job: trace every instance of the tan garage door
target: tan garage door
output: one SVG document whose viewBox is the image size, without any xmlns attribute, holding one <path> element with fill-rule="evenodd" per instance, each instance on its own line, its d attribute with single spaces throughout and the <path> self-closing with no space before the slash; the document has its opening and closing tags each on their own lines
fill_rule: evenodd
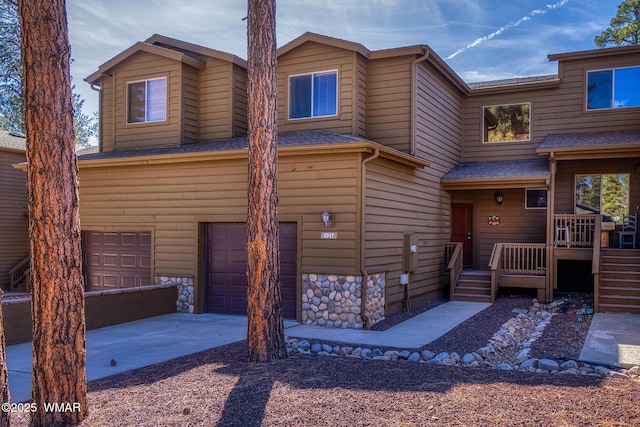
<svg viewBox="0 0 640 427">
<path fill-rule="evenodd" d="M 246 223 L 209 223 L 206 228 L 206 286 L 205 311 L 216 313 L 246 315 L 247 305 L 247 288 L 246 269 L 247 265 L 246 246 Z M 296 319 L 297 236 L 297 223 L 280 223 L 280 268 L 281 290 L 284 318 Z"/>
<path fill-rule="evenodd" d="M 83 268 L 85 279 L 85 286 L 87 291 L 108 289 L 137 287 L 151 284 L 151 232 L 100 232 L 86 231 L 82 233 L 83 251 Z"/>
</svg>

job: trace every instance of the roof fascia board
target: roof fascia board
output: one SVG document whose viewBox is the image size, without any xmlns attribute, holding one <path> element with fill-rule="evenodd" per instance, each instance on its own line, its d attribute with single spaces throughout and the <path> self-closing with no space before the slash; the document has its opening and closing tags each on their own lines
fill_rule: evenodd
<svg viewBox="0 0 640 427">
<path fill-rule="evenodd" d="M 186 50 L 206 56 L 233 63 L 247 69 L 247 61 L 233 54 L 221 51 L 203 46 L 176 39 L 158 34 L 155 34 L 149 38 L 144 42 L 153 45 L 156 43 L 161 43 L 180 49 Z"/>
<path fill-rule="evenodd" d="M 513 188 L 544 187 L 549 178 L 548 174 L 543 176 L 505 178 L 471 178 L 442 180 L 442 184 L 445 190 L 473 190 L 490 189 Z"/>
<path fill-rule="evenodd" d="M 586 147 L 549 148 L 539 148 L 535 150 L 539 155 L 547 155 L 559 160 L 601 159 L 614 158 L 623 158 L 636 157 L 640 156 L 640 144 L 629 144 L 627 145 L 606 146 Z"/>
<path fill-rule="evenodd" d="M 381 151 L 381 157 L 416 168 L 423 168 L 430 165 L 429 161 L 400 152 L 370 141 L 365 142 L 288 146 L 278 148 L 278 156 L 292 156 L 365 152 L 372 153 L 377 149 Z M 213 160 L 246 159 L 248 155 L 248 149 L 237 149 L 233 150 L 211 151 L 190 153 L 162 154 L 143 156 L 79 160 L 79 168 L 85 168 L 150 164 L 161 164 L 185 162 L 192 162 Z"/>
<path fill-rule="evenodd" d="M 470 89 L 469 95 L 470 97 L 483 95 L 498 94 L 502 94 L 506 92 L 519 92 L 533 90 L 553 89 L 560 86 L 560 79 L 557 78 L 546 81 L 527 83 L 516 84 L 496 86 L 474 89 Z"/>
<path fill-rule="evenodd" d="M 84 79 L 91 84 L 96 84 L 99 78 L 108 73 L 108 71 L 129 58 L 139 52 L 145 52 L 185 63 L 201 70 L 205 68 L 206 64 L 200 61 L 190 57 L 180 52 L 142 42 L 138 42 L 100 66 L 98 70 Z"/>
<path fill-rule="evenodd" d="M 610 56 L 627 54 L 632 53 L 640 53 L 640 45 L 630 45 L 628 46 L 624 46 L 590 50 L 574 52 L 548 55 L 549 62 L 550 61 L 579 60 L 584 59 L 593 59 L 593 58 Z"/>
<path fill-rule="evenodd" d="M 340 39 L 331 37 L 309 32 L 307 32 L 296 38 L 277 49 L 277 58 L 308 42 L 313 42 L 351 51 L 356 52 L 365 57 L 369 57 L 370 51 L 361 44 Z"/>
</svg>

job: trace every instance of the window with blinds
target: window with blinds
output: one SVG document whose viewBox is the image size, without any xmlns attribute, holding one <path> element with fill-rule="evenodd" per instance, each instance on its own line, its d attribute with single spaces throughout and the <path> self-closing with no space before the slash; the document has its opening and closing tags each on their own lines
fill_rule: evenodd
<svg viewBox="0 0 640 427">
<path fill-rule="evenodd" d="M 131 82 L 127 83 L 127 123 L 139 123 L 165 121 L 166 117 L 167 78 L 157 78 L 141 81 Z"/>
<path fill-rule="evenodd" d="M 301 75 L 289 76 L 289 102 L 288 115 L 289 119 L 295 119 L 332 116 L 337 115 L 337 70 L 331 70 Z"/>
</svg>

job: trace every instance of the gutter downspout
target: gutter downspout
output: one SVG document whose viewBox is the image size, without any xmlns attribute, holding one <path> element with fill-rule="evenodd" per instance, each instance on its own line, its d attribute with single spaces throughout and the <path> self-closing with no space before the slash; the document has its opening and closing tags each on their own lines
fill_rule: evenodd
<svg viewBox="0 0 640 427">
<path fill-rule="evenodd" d="M 428 59 L 430 55 L 430 51 L 426 51 L 423 55 L 412 62 L 411 67 L 411 125 L 410 148 L 410 154 L 415 156 L 416 150 L 416 136 L 417 132 L 416 128 L 417 100 L 417 71 L 416 73 L 417 64 L 424 61 Z M 425 50 L 423 48 L 423 53 Z"/>
<path fill-rule="evenodd" d="M 362 160 L 361 165 L 361 177 L 360 206 L 360 225 L 359 229 L 360 235 L 360 258 L 359 262 L 362 276 L 363 276 L 361 306 L 361 314 L 363 321 L 363 325 L 364 329 L 369 329 L 369 325 L 367 325 L 367 320 L 364 315 L 366 307 L 366 287 L 368 276 L 365 266 L 365 245 L 366 241 L 365 234 L 365 222 L 366 216 L 365 212 L 366 208 L 366 164 L 378 158 L 380 154 L 379 149 L 375 149 L 372 155 Z"/>
</svg>

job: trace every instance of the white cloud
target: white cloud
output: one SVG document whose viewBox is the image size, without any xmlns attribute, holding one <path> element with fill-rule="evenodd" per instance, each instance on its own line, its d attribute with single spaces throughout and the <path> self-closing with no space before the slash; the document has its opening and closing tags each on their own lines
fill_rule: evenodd
<svg viewBox="0 0 640 427">
<path fill-rule="evenodd" d="M 459 49 L 455 52 L 447 57 L 446 59 L 452 59 L 467 50 L 475 47 L 500 35 L 507 30 L 517 27 L 522 24 L 531 20 L 532 17 L 545 14 L 549 11 L 563 6 L 570 0 L 562 0 L 554 4 L 547 5 L 547 9 L 537 9 L 533 10 L 526 15 L 514 22 L 511 22 L 502 26 L 497 30 L 485 36 L 478 38 L 473 42 L 465 47 Z"/>
</svg>

